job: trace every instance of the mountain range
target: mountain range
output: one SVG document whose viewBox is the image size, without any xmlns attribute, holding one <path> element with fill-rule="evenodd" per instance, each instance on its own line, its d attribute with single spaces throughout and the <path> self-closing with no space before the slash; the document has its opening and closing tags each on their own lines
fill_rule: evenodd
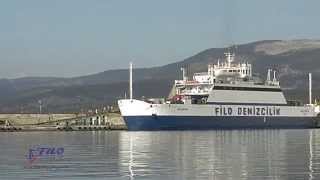
<svg viewBox="0 0 320 180">
<path fill-rule="evenodd" d="M 85 110 L 99 108 L 109 105 L 115 104 L 116 100 L 120 98 L 124 98 L 125 94 L 128 90 L 128 69 L 121 69 L 117 70 L 110 70 L 91 75 L 71 78 L 41 77 L 29 77 L 14 79 L 0 79 L 0 113 L 35 113 L 39 111 L 39 99 L 43 107 L 43 112 L 59 113 L 68 112 L 78 112 L 80 109 Z M 287 99 L 294 99 L 306 102 L 308 90 L 308 72 L 313 73 L 314 96 L 319 96 L 320 82 L 320 40 L 266 40 L 233 46 L 232 50 L 236 53 L 235 61 L 249 62 L 253 64 L 254 75 L 265 77 L 268 67 L 276 70 Z M 178 62 L 157 67 L 147 68 L 140 68 L 134 69 L 134 95 L 136 98 L 147 97 L 167 97 L 175 79 L 181 79 L 181 67 L 185 67 L 190 78 L 194 72 L 207 71 L 207 65 L 210 63 L 217 63 L 217 61 L 223 59 L 227 48 L 210 48 L 183 60 Z"/>
</svg>

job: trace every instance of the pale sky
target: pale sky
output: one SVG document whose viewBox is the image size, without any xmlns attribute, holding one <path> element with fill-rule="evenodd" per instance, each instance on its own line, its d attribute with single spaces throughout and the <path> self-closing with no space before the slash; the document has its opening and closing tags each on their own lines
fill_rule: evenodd
<svg viewBox="0 0 320 180">
<path fill-rule="evenodd" d="M 11 78 L 27 76 L 44 76 L 69 77 L 90 74 L 112 69 L 127 68 L 129 62 L 133 61 L 136 67 L 146 67 L 162 65 L 180 61 L 203 50 L 214 47 L 224 47 L 232 44 L 249 42 L 268 39 L 319 39 L 320 35 L 319 10 L 320 0 L 197 0 L 81 0 L 1 0 L 0 5 L 0 78 Z"/>
</svg>

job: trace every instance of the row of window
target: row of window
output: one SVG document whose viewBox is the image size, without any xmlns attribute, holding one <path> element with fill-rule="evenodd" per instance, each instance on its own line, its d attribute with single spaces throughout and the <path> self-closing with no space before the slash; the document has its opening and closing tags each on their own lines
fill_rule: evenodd
<svg viewBox="0 0 320 180">
<path fill-rule="evenodd" d="M 223 70 L 223 72 L 227 72 L 234 73 L 238 72 L 239 74 L 241 71 L 241 70 Z M 242 72 L 244 74 L 250 74 L 250 70 L 242 70 Z"/>
<path fill-rule="evenodd" d="M 249 87 L 237 87 L 221 86 L 216 86 L 212 89 L 217 90 L 232 90 L 247 91 L 265 91 L 278 92 L 282 92 L 282 90 L 278 88 L 265 88 Z"/>
</svg>

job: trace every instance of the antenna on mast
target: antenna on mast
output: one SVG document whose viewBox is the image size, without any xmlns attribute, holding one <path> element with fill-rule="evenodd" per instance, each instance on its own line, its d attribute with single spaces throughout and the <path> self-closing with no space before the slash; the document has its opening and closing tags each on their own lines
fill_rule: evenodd
<svg viewBox="0 0 320 180">
<path fill-rule="evenodd" d="M 225 52 L 225 56 L 227 57 L 227 66 L 230 67 L 231 67 L 231 64 L 234 60 L 234 54 L 232 54 L 229 50 L 226 54 Z"/>
<path fill-rule="evenodd" d="M 273 74 L 273 82 L 276 82 L 277 81 L 276 76 L 276 71 L 274 71 Z"/>
<path fill-rule="evenodd" d="M 133 98 L 133 81 L 132 83 L 133 79 L 132 81 L 133 77 L 133 64 L 134 63 L 130 62 L 129 77 L 130 75 L 129 79 L 130 93 L 130 100 L 134 99 Z"/>
<path fill-rule="evenodd" d="M 312 73 L 309 73 L 309 103 L 311 106 L 312 102 Z"/>
<path fill-rule="evenodd" d="M 271 71 L 273 70 L 269 69 L 268 68 L 267 79 L 267 83 L 270 84 L 271 80 Z"/>
<path fill-rule="evenodd" d="M 185 83 L 188 79 L 187 75 L 186 68 L 182 67 L 184 68 L 181 68 L 182 73 L 183 77 L 183 81 L 185 81 Z"/>
</svg>

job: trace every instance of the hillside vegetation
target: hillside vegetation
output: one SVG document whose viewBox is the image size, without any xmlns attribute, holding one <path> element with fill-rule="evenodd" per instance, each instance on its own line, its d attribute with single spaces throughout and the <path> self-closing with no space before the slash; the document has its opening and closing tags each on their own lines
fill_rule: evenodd
<svg viewBox="0 0 320 180">
<path fill-rule="evenodd" d="M 16 79 L 4 79 L 0 80 L 0 112 L 4 113 L 23 112 L 38 112 L 38 100 L 42 100 L 45 112 L 75 112 L 81 109 L 85 110 L 115 104 L 117 99 L 124 98 L 125 94 L 128 90 L 128 72 L 125 68 L 120 70 L 111 70 L 91 75 L 72 78 L 34 77 L 28 77 Z M 320 41 L 314 40 L 296 40 L 290 41 L 268 40 L 239 45 L 234 48 L 236 55 L 236 61 L 247 61 L 253 64 L 255 74 L 265 77 L 268 68 L 276 69 L 282 86 L 288 99 L 294 99 L 306 101 L 307 93 L 308 72 L 313 72 L 314 94 L 320 96 L 318 89 L 320 89 Z M 181 61 L 159 67 L 134 69 L 134 95 L 136 98 L 147 97 L 165 97 L 168 95 L 174 80 L 181 78 L 180 67 L 186 67 L 190 76 L 195 72 L 207 71 L 207 63 L 216 63 L 219 59 L 223 59 L 226 48 L 212 48 L 203 51 L 195 55 Z"/>
</svg>

